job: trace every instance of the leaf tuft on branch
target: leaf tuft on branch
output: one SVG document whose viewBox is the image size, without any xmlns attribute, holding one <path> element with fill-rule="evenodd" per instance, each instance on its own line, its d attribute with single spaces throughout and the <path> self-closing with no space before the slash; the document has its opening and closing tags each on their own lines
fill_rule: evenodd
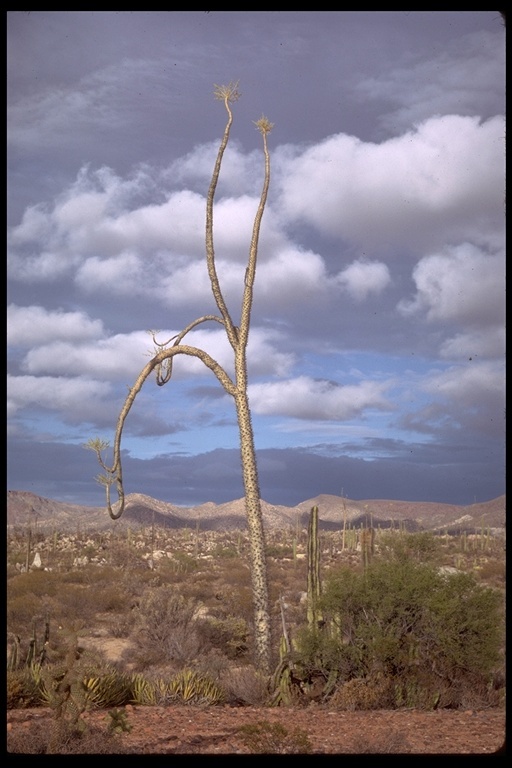
<svg viewBox="0 0 512 768">
<path fill-rule="evenodd" d="M 240 98 L 241 94 L 238 89 L 239 81 L 231 81 L 228 85 L 214 85 L 214 94 L 215 98 L 224 101 L 231 102 L 235 102 Z"/>
<path fill-rule="evenodd" d="M 271 123 L 266 116 L 262 115 L 258 121 L 253 121 L 259 131 L 264 135 L 268 134 L 273 128 L 275 123 Z"/>
</svg>

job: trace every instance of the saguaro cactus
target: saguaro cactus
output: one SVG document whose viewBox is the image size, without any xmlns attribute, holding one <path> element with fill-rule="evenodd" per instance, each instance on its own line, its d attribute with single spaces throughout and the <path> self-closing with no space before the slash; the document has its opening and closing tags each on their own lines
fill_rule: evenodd
<svg viewBox="0 0 512 768">
<path fill-rule="evenodd" d="M 318 507 L 314 506 L 311 510 L 308 531 L 308 558 L 307 587 L 307 619 L 309 625 L 317 627 L 322 618 L 321 612 L 318 604 L 321 594 L 320 563 L 320 557 L 318 527 Z"/>
<path fill-rule="evenodd" d="M 263 185 L 254 221 L 247 268 L 245 274 L 244 287 L 239 324 L 235 324 L 224 300 L 216 270 L 213 231 L 213 204 L 224 152 L 228 143 L 233 118 L 230 105 L 239 99 L 238 82 L 225 86 L 215 86 L 215 97 L 223 102 L 228 114 L 228 119 L 219 148 L 207 197 L 206 210 L 206 263 L 213 295 L 220 314 L 203 316 L 193 321 L 175 336 L 163 343 L 156 340 L 154 333 L 155 354 L 143 369 L 128 394 L 118 419 L 113 448 L 113 463 L 110 467 L 103 461 L 102 451 L 110 446 L 103 440 L 91 440 L 86 446 L 94 450 L 105 473 L 97 479 L 106 486 L 108 512 L 113 519 L 117 519 L 123 514 L 125 503 L 121 459 L 121 436 L 126 419 L 136 397 L 148 377 L 155 371 L 157 384 L 162 387 L 169 381 L 172 375 L 174 357 L 181 354 L 198 358 L 213 372 L 227 393 L 233 397 L 238 421 L 246 515 L 249 532 L 252 587 L 253 596 L 256 663 L 262 671 L 269 673 L 271 641 L 265 545 L 256 457 L 248 395 L 247 363 L 246 356 L 250 325 L 260 229 L 270 183 L 270 159 L 266 138 L 273 126 L 264 115 L 254 123 L 262 135 L 265 164 Z M 231 377 L 222 366 L 204 350 L 183 343 L 185 336 L 203 322 L 215 322 L 223 326 L 234 354 L 235 378 Z M 116 485 L 120 506 L 114 511 L 111 503 L 110 490 L 112 484 Z"/>
</svg>

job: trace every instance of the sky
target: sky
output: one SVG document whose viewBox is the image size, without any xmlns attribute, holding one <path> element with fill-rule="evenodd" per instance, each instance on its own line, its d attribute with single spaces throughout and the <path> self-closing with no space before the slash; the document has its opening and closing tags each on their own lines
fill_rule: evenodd
<svg viewBox="0 0 512 768">
<path fill-rule="evenodd" d="M 238 324 L 250 239 L 264 175 L 263 141 L 254 123 L 264 114 L 275 125 L 268 138 L 271 161 L 270 191 L 261 229 L 248 355 L 249 392 L 262 498 L 269 503 L 293 506 L 323 493 L 355 499 L 395 499 L 468 505 L 504 494 L 505 282 L 505 31 L 500 12 L 365 11 L 147 11 L 7 11 L 7 487 L 70 503 L 103 506 L 104 490 L 95 479 L 101 470 L 85 443 L 95 437 L 112 442 L 117 417 L 129 389 L 153 352 L 150 329 L 164 342 L 203 314 L 216 313 L 205 261 L 205 201 L 227 114 L 214 96 L 214 86 L 238 81 L 241 98 L 233 106 L 234 120 L 215 199 L 214 238 L 219 282 L 234 323 Z M 122 433 L 125 493 L 142 493 L 183 507 L 243 497 L 237 421 L 233 400 L 199 359 L 178 356 L 171 381 L 161 388 L 150 377 L 135 401 Z M 220 324 L 204 322 L 187 336 L 187 342 L 205 350 L 231 374 L 232 351 Z"/>
</svg>

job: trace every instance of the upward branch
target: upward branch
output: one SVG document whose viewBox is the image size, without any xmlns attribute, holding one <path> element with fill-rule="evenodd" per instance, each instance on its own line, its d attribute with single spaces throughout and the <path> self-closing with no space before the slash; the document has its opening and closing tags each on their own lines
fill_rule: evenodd
<svg viewBox="0 0 512 768">
<path fill-rule="evenodd" d="M 220 287 L 215 264 L 215 254 L 213 236 L 213 204 L 223 157 L 228 141 L 233 118 L 230 103 L 236 101 L 240 96 L 238 89 L 238 81 L 225 86 L 215 86 L 214 94 L 216 98 L 223 101 L 228 114 L 228 119 L 218 152 L 207 197 L 206 212 L 206 236 L 205 240 L 207 268 L 215 301 L 224 321 L 228 338 L 234 350 L 238 343 L 238 335 L 228 310 Z"/>
<path fill-rule="evenodd" d="M 267 134 L 272 130 L 273 125 L 266 117 L 262 116 L 255 124 L 260 131 L 263 137 L 263 146 L 265 158 L 265 172 L 264 181 L 259 203 L 254 222 L 252 236 L 250 245 L 248 266 L 246 272 L 245 283 L 239 334 L 239 338 L 241 346 L 246 346 L 248 339 L 252 306 L 253 290 L 256 268 L 261 223 L 267 199 L 270 180 L 270 157 L 267 144 Z"/>
</svg>

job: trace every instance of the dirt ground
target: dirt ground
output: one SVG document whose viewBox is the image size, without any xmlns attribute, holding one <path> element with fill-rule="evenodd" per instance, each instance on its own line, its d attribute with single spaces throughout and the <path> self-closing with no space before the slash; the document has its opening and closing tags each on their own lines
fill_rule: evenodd
<svg viewBox="0 0 512 768">
<path fill-rule="evenodd" d="M 305 708 L 266 708 L 215 706 L 204 708 L 189 706 L 152 707 L 132 706 L 122 707 L 132 731 L 118 735 L 124 752 L 135 754 L 245 754 L 251 753 L 239 729 L 246 724 L 257 724 L 263 721 L 282 724 L 290 736 L 298 730 L 306 733 L 314 754 L 503 754 L 505 741 L 505 711 L 501 709 L 456 711 L 446 710 L 428 712 L 411 710 L 356 712 L 334 711 L 318 705 Z M 35 722 L 45 727 L 50 725 L 51 711 L 46 709 L 8 710 L 7 717 L 7 732 L 19 736 L 33 728 Z M 85 714 L 84 719 L 92 725 L 106 727 L 111 718 L 105 710 Z"/>
</svg>

